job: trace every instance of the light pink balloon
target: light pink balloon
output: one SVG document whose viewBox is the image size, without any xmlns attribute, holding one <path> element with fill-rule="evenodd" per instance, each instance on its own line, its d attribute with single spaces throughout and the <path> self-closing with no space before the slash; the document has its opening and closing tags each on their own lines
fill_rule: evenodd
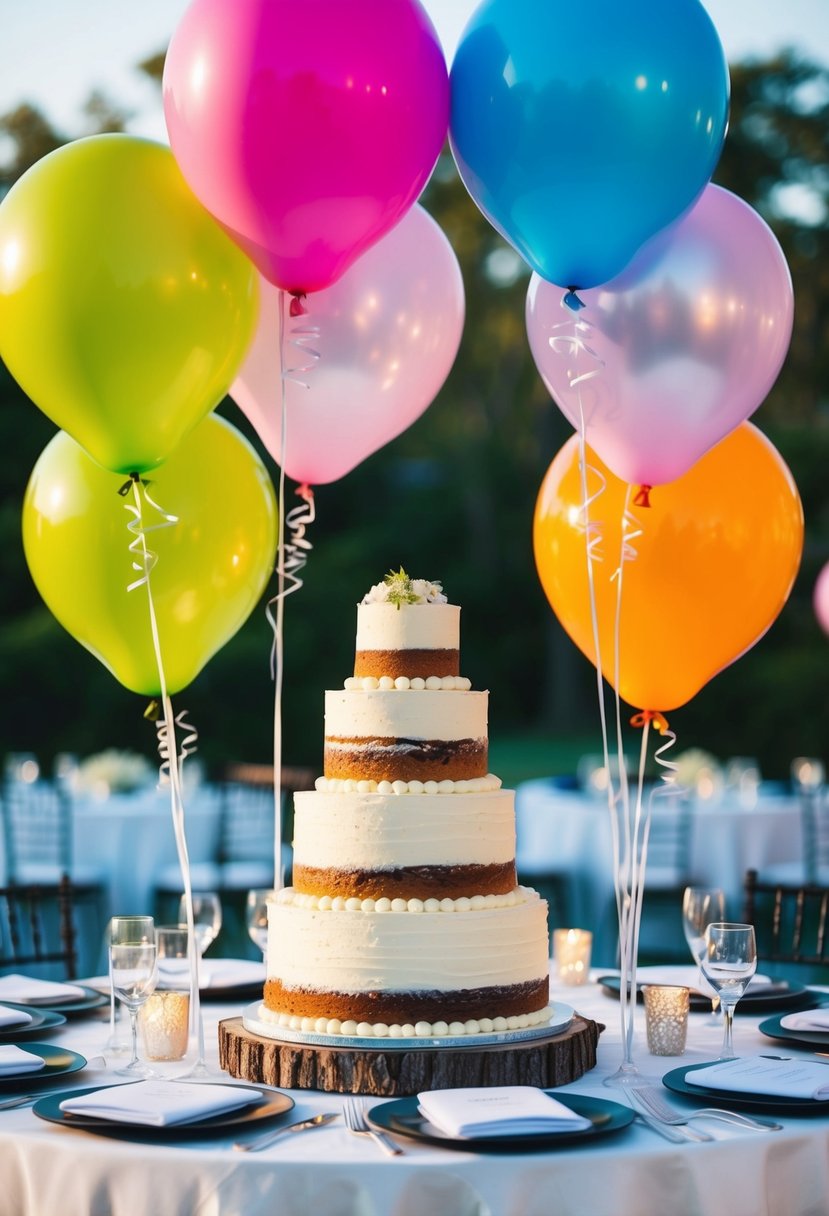
<svg viewBox="0 0 829 1216">
<path fill-rule="evenodd" d="M 813 596 L 813 604 L 816 617 L 821 627 L 825 633 L 829 634 L 829 562 L 822 569 L 816 581 Z"/>
<path fill-rule="evenodd" d="M 449 90 L 445 57 L 431 21 L 417 0 L 192 0 L 172 38 L 164 70 L 164 110 L 172 151 L 192 191 L 270 281 L 287 290 L 307 293 L 329 286 L 364 251 L 400 220 L 418 197 L 437 160 L 448 130 Z"/>
<path fill-rule="evenodd" d="M 648 244 L 623 274 L 603 286 L 578 292 L 585 308 L 576 312 L 561 304 L 566 290 L 532 275 L 526 305 L 527 333 L 535 362 L 553 398 L 578 432 L 583 412 L 586 441 L 617 477 L 630 483 L 653 485 L 672 481 L 688 470 L 705 452 L 756 410 L 774 384 L 788 349 L 793 323 L 793 290 L 788 266 L 776 238 L 760 216 L 739 197 L 710 184 L 692 210 L 672 228 Z"/>
<path fill-rule="evenodd" d="M 415 206 L 395 229 L 361 257 L 335 284 L 307 299 L 308 316 L 285 319 L 285 369 L 308 367 L 285 378 L 286 438 L 284 460 L 281 445 L 281 409 L 279 312 L 287 297 L 269 284 L 262 281 L 259 329 L 230 394 L 250 420 L 271 455 L 293 480 L 314 485 L 335 481 L 409 427 L 433 401 L 451 369 L 459 347 L 464 321 L 464 293 L 460 269 L 452 248 L 438 224 L 419 206 Z M 305 341 L 320 354 L 316 362 L 295 339 L 312 326 L 320 332 Z"/>
</svg>

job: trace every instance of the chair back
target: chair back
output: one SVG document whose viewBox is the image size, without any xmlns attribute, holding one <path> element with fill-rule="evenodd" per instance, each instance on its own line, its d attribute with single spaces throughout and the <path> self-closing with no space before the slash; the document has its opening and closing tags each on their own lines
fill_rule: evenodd
<svg viewBox="0 0 829 1216">
<path fill-rule="evenodd" d="M 803 858 L 806 882 L 816 884 L 820 881 L 824 881 L 829 873 L 829 792 L 826 786 L 817 787 L 803 790 L 799 795 L 803 842 Z"/>
<path fill-rule="evenodd" d="M 755 926 L 758 958 L 776 962 L 818 965 L 829 964 L 827 933 L 827 920 L 829 916 L 829 887 L 811 883 L 796 885 L 760 881 L 755 870 L 748 870 L 744 885 L 744 917 L 746 922 Z"/>
<path fill-rule="evenodd" d="M 72 873 L 72 808 L 70 796 L 62 785 L 44 780 L 32 782 L 10 781 L 5 783 L 0 801 L 6 862 L 6 878 L 9 883 L 37 883 L 58 884 L 62 875 Z"/>
<path fill-rule="evenodd" d="M 675 888 L 683 888 L 691 883 L 690 847 L 691 841 L 691 813 L 689 805 L 685 799 L 675 798 L 653 800 L 649 832 L 645 884 L 647 890 Z"/>
<path fill-rule="evenodd" d="M 228 772 L 233 775 L 222 783 L 220 790 L 220 825 L 217 863 L 221 867 L 240 862 L 260 862 L 273 856 L 275 824 L 275 799 L 272 767 L 259 765 L 235 765 Z M 290 841 L 292 834 L 293 793 L 301 789 L 314 789 L 314 775 L 312 770 L 300 768 L 283 768 L 281 784 L 281 833 L 283 841 Z"/>
<path fill-rule="evenodd" d="M 65 978 L 72 979 L 77 976 L 77 951 L 73 912 L 73 889 L 68 877 L 64 874 L 57 887 L 37 885 L 10 885 L 0 888 L 0 971 L 16 971 L 23 967 L 62 964 Z"/>
</svg>

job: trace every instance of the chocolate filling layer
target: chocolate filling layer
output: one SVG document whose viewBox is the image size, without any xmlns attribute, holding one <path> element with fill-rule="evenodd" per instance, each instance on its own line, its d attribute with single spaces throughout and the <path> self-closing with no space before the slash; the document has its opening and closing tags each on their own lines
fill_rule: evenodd
<svg viewBox="0 0 829 1216">
<path fill-rule="evenodd" d="M 324 774 L 326 778 L 386 781 L 462 780 L 486 776 L 488 771 L 488 744 L 486 739 L 469 739 L 448 741 L 398 738 L 362 739 L 341 739 L 326 736 L 324 752 Z"/>
<path fill-rule="evenodd" d="M 403 650 L 357 650 L 355 656 L 354 677 L 371 676 L 379 678 L 385 675 L 393 677 L 406 676 L 410 678 L 421 677 L 455 675 L 459 675 L 459 651 L 447 649 L 407 649 Z"/>
<path fill-rule="evenodd" d="M 533 1012 L 547 1006 L 549 995 L 549 982 L 547 977 L 515 985 L 451 991 L 340 993 L 305 989 L 286 989 L 277 979 L 267 979 L 264 991 L 264 1003 L 270 1010 L 302 1017 L 322 1017 L 371 1023 L 400 1024 L 415 1023 L 420 1020 L 431 1022 L 503 1017 Z"/>
<path fill-rule="evenodd" d="M 387 870 L 342 870 L 317 868 L 295 863 L 293 869 L 293 885 L 295 890 L 305 894 L 365 898 L 413 899 L 470 897 L 474 895 L 503 894 L 514 890 L 517 882 L 514 863 L 441 866 L 435 865 L 400 867 Z"/>
</svg>

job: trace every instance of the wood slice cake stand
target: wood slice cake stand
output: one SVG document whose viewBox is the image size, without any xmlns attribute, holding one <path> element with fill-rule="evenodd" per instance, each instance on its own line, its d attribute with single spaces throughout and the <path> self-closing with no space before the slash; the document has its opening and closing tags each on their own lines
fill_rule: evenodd
<svg viewBox="0 0 829 1216">
<path fill-rule="evenodd" d="M 488 1045 L 385 1049 L 307 1045 L 263 1037 L 248 1030 L 239 1016 L 219 1023 L 219 1057 L 221 1067 L 234 1077 L 286 1088 L 386 1096 L 409 1096 L 423 1090 L 456 1087 L 478 1087 L 522 1084 L 548 1089 L 570 1083 L 595 1066 L 598 1040 L 603 1025 L 576 1014 L 567 1028 L 547 1037 Z"/>
</svg>

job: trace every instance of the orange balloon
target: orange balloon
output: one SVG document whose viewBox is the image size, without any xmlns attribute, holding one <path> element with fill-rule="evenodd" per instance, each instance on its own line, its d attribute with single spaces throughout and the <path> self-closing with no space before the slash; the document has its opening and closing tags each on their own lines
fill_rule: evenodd
<svg viewBox="0 0 829 1216">
<path fill-rule="evenodd" d="M 742 423 L 678 479 L 650 490 L 650 506 L 635 506 L 636 489 L 617 479 L 588 447 L 587 487 L 589 508 L 592 548 L 601 558 L 592 562 L 602 673 L 615 688 L 617 588 L 623 530 L 634 555 L 623 563 L 619 631 L 619 694 L 626 702 L 641 709 L 668 710 L 685 704 L 715 675 L 753 646 L 776 619 L 790 593 L 799 565 L 803 542 L 803 513 L 798 491 L 789 469 L 770 441 L 752 423 Z M 534 552 L 539 578 L 555 614 L 575 643 L 595 665 L 596 655 L 591 614 L 578 435 L 572 437 L 555 457 L 541 486 L 534 516 Z M 628 525 L 622 523 L 629 490 Z"/>
</svg>

